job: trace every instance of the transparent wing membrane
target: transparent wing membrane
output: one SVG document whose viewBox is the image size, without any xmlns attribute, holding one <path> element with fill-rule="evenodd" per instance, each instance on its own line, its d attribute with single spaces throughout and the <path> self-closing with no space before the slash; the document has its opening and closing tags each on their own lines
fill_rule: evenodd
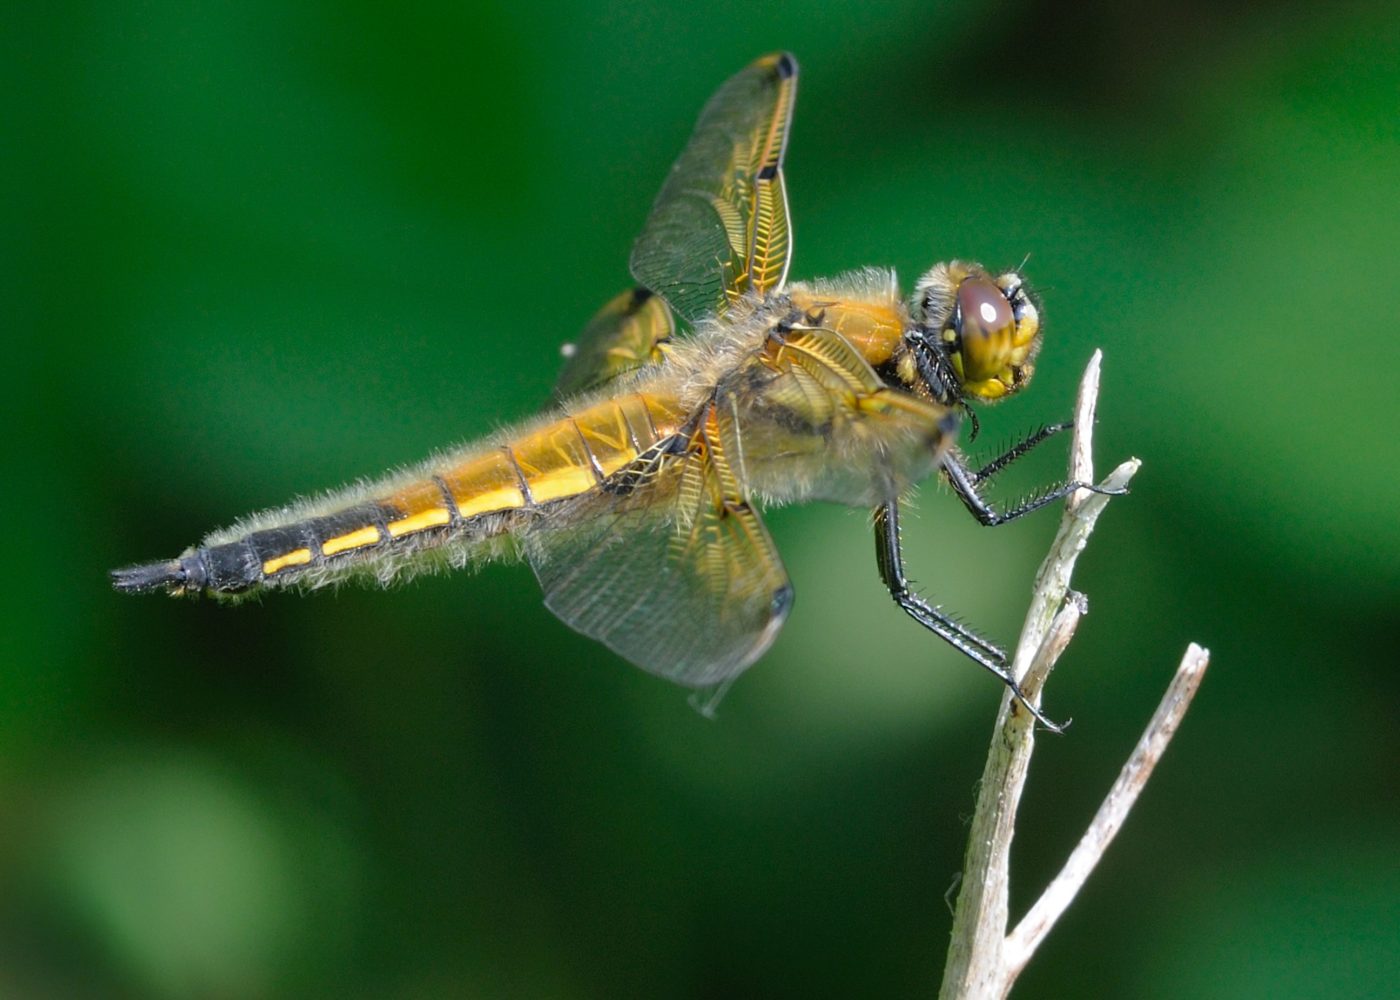
<svg viewBox="0 0 1400 1000">
<path fill-rule="evenodd" d="M 797 65 L 792 56 L 783 52 L 760 59 L 727 81 L 705 106 L 690 141 L 677 160 L 631 253 L 631 271 L 641 284 L 664 297 L 679 315 L 692 324 L 705 316 L 724 311 L 729 302 L 751 290 L 762 292 L 781 286 L 786 276 L 791 247 L 791 235 L 782 165 L 796 92 Z"/>
<path fill-rule="evenodd" d="M 547 606 L 566 624 L 602 642 L 639 667 L 693 688 L 719 685 L 735 677 L 764 652 L 777 634 L 791 604 L 788 578 L 761 518 L 748 502 L 730 456 L 738 449 L 737 428 L 713 405 L 679 452 L 663 445 L 612 477 L 601 488 L 561 505 L 561 509 L 527 539 L 526 552 L 543 589 Z"/>
<path fill-rule="evenodd" d="M 566 354 L 567 360 L 556 385 L 556 396 L 561 399 L 598 387 L 624 373 L 663 360 L 663 347 L 675 334 L 674 316 L 665 300 L 643 288 L 634 288 L 613 298 L 593 317 Z"/>
<path fill-rule="evenodd" d="M 558 399 L 596 388 L 625 373 L 664 359 L 661 346 L 676 333 L 673 311 L 692 325 L 706 316 L 724 312 L 732 301 L 749 291 L 765 292 L 783 286 L 791 254 L 791 230 L 782 164 L 796 92 L 797 65 L 792 55 L 776 54 L 762 58 L 726 82 L 704 108 L 693 135 L 672 170 L 633 249 L 630 269 L 641 285 L 611 300 L 592 318 L 573 346 L 555 390 Z"/>
</svg>

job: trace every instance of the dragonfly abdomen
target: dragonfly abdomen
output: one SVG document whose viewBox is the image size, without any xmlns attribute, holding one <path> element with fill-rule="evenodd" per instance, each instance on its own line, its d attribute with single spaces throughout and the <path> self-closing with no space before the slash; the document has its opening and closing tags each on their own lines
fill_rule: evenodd
<svg viewBox="0 0 1400 1000">
<path fill-rule="evenodd" d="M 461 534 L 465 524 L 449 504 L 451 494 L 441 490 L 433 498 L 426 489 L 403 489 L 400 495 L 428 501 L 410 510 L 381 501 L 366 500 L 320 516 L 295 518 L 297 508 L 288 509 L 285 522 L 254 530 L 225 532 L 174 560 L 113 571 L 114 585 L 121 590 L 142 591 L 165 590 L 174 594 L 237 595 L 264 586 L 294 584 L 311 588 L 333 582 L 353 571 L 374 570 L 375 564 L 406 555 L 410 546 L 397 544 L 413 536 L 415 550 L 448 542 L 454 532 Z M 433 480 L 419 486 L 438 488 Z M 217 540 L 232 533 L 232 540 Z"/>
<path fill-rule="evenodd" d="M 252 525 L 217 534 L 179 558 L 115 571 L 112 580 L 119 590 L 237 595 L 257 588 L 291 585 L 314 588 L 354 575 L 371 575 L 386 583 L 436 562 L 454 564 L 502 554 L 502 546 L 488 544 L 519 531 L 541 509 L 592 490 L 679 428 L 679 412 L 674 404 L 654 394 L 636 393 L 599 402 L 481 448 L 468 448 L 456 458 L 436 461 L 415 473 L 347 491 L 315 505 L 328 513 L 309 516 L 298 506 L 253 519 Z"/>
</svg>

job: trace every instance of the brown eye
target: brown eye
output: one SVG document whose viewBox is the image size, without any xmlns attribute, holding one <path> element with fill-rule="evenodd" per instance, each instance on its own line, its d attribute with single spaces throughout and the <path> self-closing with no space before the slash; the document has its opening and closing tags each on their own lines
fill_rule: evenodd
<svg viewBox="0 0 1400 1000">
<path fill-rule="evenodd" d="M 998 335 L 1005 335 L 1014 324 L 1014 315 L 1011 305 L 1003 291 L 986 277 L 967 278 L 958 289 L 957 295 L 961 325 L 960 332 L 966 349 L 969 341 L 986 341 Z"/>
<path fill-rule="evenodd" d="M 961 361 L 963 383 L 977 383 L 994 376 L 1006 365 L 1011 348 L 1015 319 L 1012 307 L 1003 291 L 987 277 L 978 276 L 965 279 L 957 290 L 959 344 L 956 361 Z"/>
</svg>

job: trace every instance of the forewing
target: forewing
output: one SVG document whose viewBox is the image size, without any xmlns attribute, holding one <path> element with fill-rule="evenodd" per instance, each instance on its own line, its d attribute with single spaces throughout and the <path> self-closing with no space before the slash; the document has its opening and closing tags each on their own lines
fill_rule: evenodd
<svg viewBox="0 0 1400 1000">
<path fill-rule="evenodd" d="M 598 387 L 624 373 L 663 360 L 662 346 L 675 334 L 674 317 L 665 300 L 643 288 L 634 288 L 613 298 L 592 318 L 566 355 L 567 360 L 556 385 L 556 396 L 561 399 Z"/>
<path fill-rule="evenodd" d="M 544 591 L 546 605 L 566 624 L 606 645 L 641 668 L 692 688 L 713 687 L 734 678 L 769 648 L 791 605 L 791 590 L 785 570 L 758 513 L 749 505 L 731 457 L 739 447 L 733 422 L 712 408 L 681 450 L 661 446 L 611 477 L 601 488 L 561 505 L 526 541 L 526 552 Z"/>
<path fill-rule="evenodd" d="M 675 311 L 692 324 L 707 315 L 723 312 L 729 303 L 749 290 L 765 291 L 780 286 L 786 277 L 791 247 L 791 232 L 782 166 L 796 93 L 797 63 L 789 53 L 777 53 L 758 60 L 726 82 L 705 105 L 689 143 L 674 166 L 630 255 L 632 275 L 644 286 L 665 297 Z"/>
</svg>

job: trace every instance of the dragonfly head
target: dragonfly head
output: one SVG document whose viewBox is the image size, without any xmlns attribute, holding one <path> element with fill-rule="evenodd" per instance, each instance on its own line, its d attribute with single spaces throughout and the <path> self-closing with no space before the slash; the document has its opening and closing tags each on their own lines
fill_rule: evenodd
<svg viewBox="0 0 1400 1000">
<path fill-rule="evenodd" d="M 978 265 L 954 261 L 933 266 L 917 283 L 910 309 L 917 323 L 915 352 L 922 355 L 919 366 L 935 397 L 950 405 L 964 400 L 993 402 L 1019 391 L 1030 380 L 1041 341 L 1039 314 L 1018 272 L 1010 271 L 994 278 Z"/>
</svg>

